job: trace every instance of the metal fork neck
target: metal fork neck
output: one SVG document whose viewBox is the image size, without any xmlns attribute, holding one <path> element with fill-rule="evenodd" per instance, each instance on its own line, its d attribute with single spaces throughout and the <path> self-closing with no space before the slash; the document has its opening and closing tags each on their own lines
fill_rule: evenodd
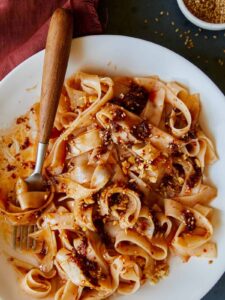
<svg viewBox="0 0 225 300">
<path fill-rule="evenodd" d="M 43 166 L 46 153 L 47 147 L 48 144 L 45 144 L 40 142 L 38 143 L 36 159 L 36 163 L 34 171 L 34 173 L 38 173 L 41 174 L 42 172 L 42 170 Z"/>
</svg>

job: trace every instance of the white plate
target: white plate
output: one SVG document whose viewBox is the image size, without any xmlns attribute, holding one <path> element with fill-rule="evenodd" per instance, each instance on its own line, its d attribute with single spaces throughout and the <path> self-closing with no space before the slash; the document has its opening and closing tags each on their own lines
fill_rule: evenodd
<svg viewBox="0 0 225 300">
<path fill-rule="evenodd" d="M 225 140 L 224 136 L 225 128 L 225 105 L 224 96 L 215 85 L 203 72 L 186 60 L 173 52 L 158 45 L 145 41 L 128 37 L 103 35 L 105 36 L 91 36 L 73 40 L 67 76 L 80 69 L 110 74 L 146 75 L 155 74 L 166 80 L 177 80 L 189 86 L 192 91 L 201 93 L 202 109 L 201 120 L 204 128 L 215 141 L 220 159 L 210 170 L 210 178 L 218 188 L 218 196 L 211 205 L 218 209 L 215 220 L 215 231 L 214 238 L 218 245 L 218 258 L 211 264 L 205 259 L 192 259 L 187 263 L 183 263 L 178 259 L 172 259 L 170 275 L 155 286 L 150 286 L 148 283 L 134 295 L 121 298 L 130 300 L 135 299 L 146 300 L 150 299 L 165 300 L 181 299 L 186 300 L 198 300 L 209 291 L 225 271 L 225 236 L 224 232 L 225 224 Z M 42 51 L 27 60 L 7 76 L 0 84 L 0 128 L 8 126 L 15 117 L 26 111 L 39 97 L 44 52 Z M 4 260 L 4 256 L 0 254 L 0 295 L 4 300 L 31 299 L 29 296 L 25 296 L 18 286 L 14 272 Z"/>
</svg>

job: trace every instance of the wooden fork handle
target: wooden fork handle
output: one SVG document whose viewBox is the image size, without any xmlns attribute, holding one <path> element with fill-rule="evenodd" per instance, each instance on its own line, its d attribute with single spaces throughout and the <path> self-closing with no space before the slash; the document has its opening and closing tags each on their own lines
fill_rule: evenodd
<svg viewBox="0 0 225 300">
<path fill-rule="evenodd" d="M 59 8 L 54 13 L 51 19 L 50 25 L 47 38 L 46 47 L 43 70 L 41 93 L 39 127 L 39 142 L 46 144 L 48 143 L 51 133 L 55 117 L 63 84 L 67 67 L 72 38 L 73 20 L 71 13 L 67 10 Z"/>
</svg>

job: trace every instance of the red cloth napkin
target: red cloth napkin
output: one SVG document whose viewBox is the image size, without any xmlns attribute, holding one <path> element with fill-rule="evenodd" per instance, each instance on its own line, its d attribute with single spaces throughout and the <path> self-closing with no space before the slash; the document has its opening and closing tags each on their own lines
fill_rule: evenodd
<svg viewBox="0 0 225 300">
<path fill-rule="evenodd" d="M 1 0 L 0 3 L 0 80 L 17 65 L 33 54 L 45 48 L 46 37 L 51 16 L 55 9 L 59 7 L 63 7 L 71 9 L 74 15 L 74 35 L 77 36 L 102 33 L 106 22 L 106 16 L 107 16 L 105 7 L 101 0 Z"/>
</svg>

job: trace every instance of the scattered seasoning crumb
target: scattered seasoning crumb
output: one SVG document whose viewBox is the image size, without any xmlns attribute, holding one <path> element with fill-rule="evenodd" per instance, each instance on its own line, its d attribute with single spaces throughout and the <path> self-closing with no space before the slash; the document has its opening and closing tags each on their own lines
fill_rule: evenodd
<svg viewBox="0 0 225 300">
<path fill-rule="evenodd" d="M 210 61 L 206 60 L 205 59 L 205 63 L 208 63 Z"/>
<path fill-rule="evenodd" d="M 18 117 L 16 120 L 16 124 L 20 124 L 26 121 L 28 119 L 25 117 Z"/>
<path fill-rule="evenodd" d="M 175 32 L 179 32 L 179 28 L 176 28 Z"/>
<path fill-rule="evenodd" d="M 189 49 L 190 49 L 194 47 L 194 44 L 192 38 L 190 36 L 186 36 L 185 38 L 184 45 Z"/>
<path fill-rule="evenodd" d="M 198 54 L 197 59 L 200 59 L 200 56 Z"/>
<path fill-rule="evenodd" d="M 158 22 L 160 20 L 157 18 L 155 18 L 155 21 Z"/>
<path fill-rule="evenodd" d="M 161 16 L 164 15 L 164 11 L 161 11 L 160 14 Z"/>
<path fill-rule="evenodd" d="M 35 84 L 35 85 L 29 88 L 24 89 L 28 92 L 33 90 L 37 88 L 37 84 Z"/>
<path fill-rule="evenodd" d="M 213 35 L 213 39 L 217 39 L 217 36 L 215 35 Z"/>
<path fill-rule="evenodd" d="M 28 137 L 26 137 L 24 141 L 24 142 L 20 147 L 21 150 L 25 150 L 27 148 L 31 145 L 30 141 Z"/>
<path fill-rule="evenodd" d="M 175 22 L 173 20 L 171 23 L 172 26 L 175 26 Z"/>
<path fill-rule="evenodd" d="M 203 30 L 200 28 L 198 28 L 198 31 L 201 32 Z"/>
<path fill-rule="evenodd" d="M 224 65 L 224 61 L 222 59 L 218 59 L 218 62 L 220 66 L 223 66 Z"/>
<path fill-rule="evenodd" d="M 147 18 L 146 20 L 145 18 L 144 23 L 147 24 L 148 22 Z"/>
<path fill-rule="evenodd" d="M 212 264 L 213 262 L 213 260 L 209 260 L 209 264 Z"/>
<path fill-rule="evenodd" d="M 205 34 L 204 39 L 208 39 L 208 36 L 206 35 Z"/>
<path fill-rule="evenodd" d="M 164 35 L 164 33 L 160 33 L 160 36 L 163 37 Z"/>
<path fill-rule="evenodd" d="M 225 49 L 223 51 L 225 54 Z"/>
<path fill-rule="evenodd" d="M 179 37 L 182 38 L 183 36 L 183 34 L 180 34 Z"/>
<path fill-rule="evenodd" d="M 154 31 L 155 34 L 158 34 L 158 31 Z"/>
<path fill-rule="evenodd" d="M 195 33 L 195 36 L 198 37 L 199 35 L 199 33 Z"/>
<path fill-rule="evenodd" d="M 166 15 L 169 16 L 169 12 L 167 10 Z"/>
</svg>

